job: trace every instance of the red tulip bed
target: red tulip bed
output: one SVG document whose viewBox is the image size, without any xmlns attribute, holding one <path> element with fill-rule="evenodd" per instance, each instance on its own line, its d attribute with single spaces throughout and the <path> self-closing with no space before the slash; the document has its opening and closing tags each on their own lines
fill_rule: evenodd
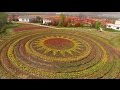
<svg viewBox="0 0 120 90">
<path fill-rule="evenodd" d="M 25 31 L 19 32 L 15 35 L 8 39 L 1 42 L 3 42 L 0 46 L 0 64 L 3 70 L 4 69 L 7 73 L 3 75 L 7 78 L 24 79 L 92 79 L 90 78 L 97 79 L 111 79 L 120 78 L 120 51 L 113 47 L 106 39 L 87 33 L 78 31 L 70 30 L 34 30 L 36 31 L 33 30 L 29 31 Z"/>
<path fill-rule="evenodd" d="M 72 47 L 74 44 L 70 41 L 66 39 L 58 38 L 51 38 L 53 39 L 49 39 L 44 42 L 45 45 L 49 47 L 49 45 L 52 49 L 52 47 L 58 49 L 63 49 Z"/>
<path fill-rule="evenodd" d="M 30 24 L 21 24 L 21 26 L 14 29 L 15 32 L 26 30 L 30 30 L 41 29 L 46 29 L 47 27 L 38 26 Z"/>
</svg>

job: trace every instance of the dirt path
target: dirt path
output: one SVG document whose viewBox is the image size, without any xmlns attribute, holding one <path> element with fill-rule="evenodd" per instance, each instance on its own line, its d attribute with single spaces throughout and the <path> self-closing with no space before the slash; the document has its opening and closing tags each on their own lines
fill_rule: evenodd
<svg viewBox="0 0 120 90">
<path fill-rule="evenodd" d="M 78 29 L 76 28 L 58 28 L 53 26 L 49 26 L 37 24 L 35 23 L 31 23 L 19 22 L 15 22 L 15 23 L 28 24 L 32 24 L 33 25 L 45 27 L 55 29 Z M 89 30 L 91 30 L 90 28 Z"/>
</svg>

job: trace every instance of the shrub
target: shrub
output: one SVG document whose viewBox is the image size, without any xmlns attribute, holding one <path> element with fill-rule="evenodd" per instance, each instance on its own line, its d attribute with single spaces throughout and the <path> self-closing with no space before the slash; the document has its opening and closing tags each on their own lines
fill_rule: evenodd
<svg viewBox="0 0 120 90">
<path fill-rule="evenodd" d="M 80 22 L 75 22 L 75 27 L 79 27 L 80 26 Z"/>
<path fill-rule="evenodd" d="M 66 18 L 64 14 L 60 14 L 60 18 L 61 18 L 59 21 L 58 26 L 63 26 L 67 24 L 64 24 L 65 18 Z"/>
<path fill-rule="evenodd" d="M 58 21 L 56 20 L 52 20 L 51 25 L 53 26 L 57 26 L 58 25 Z"/>
<path fill-rule="evenodd" d="M 72 27 L 72 24 L 70 23 L 68 23 L 67 27 Z"/>
</svg>

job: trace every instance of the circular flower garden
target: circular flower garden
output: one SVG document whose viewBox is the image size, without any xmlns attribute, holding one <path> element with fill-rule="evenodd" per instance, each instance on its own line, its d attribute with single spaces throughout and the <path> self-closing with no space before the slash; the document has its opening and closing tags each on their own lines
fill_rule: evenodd
<svg viewBox="0 0 120 90">
<path fill-rule="evenodd" d="M 0 52 L 1 58 L 0 56 L 1 63 L 5 70 L 12 75 L 22 79 L 78 79 L 103 78 L 120 78 L 120 51 L 119 51 L 112 46 L 110 45 L 108 41 L 100 37 L 82 32 L 70 30 L 40 30 L 36 30 L 32 31 L 25 31 L 19 32 L 7 40 L 3 41 L 5 43 L 1 44 Z"/>
</svg>

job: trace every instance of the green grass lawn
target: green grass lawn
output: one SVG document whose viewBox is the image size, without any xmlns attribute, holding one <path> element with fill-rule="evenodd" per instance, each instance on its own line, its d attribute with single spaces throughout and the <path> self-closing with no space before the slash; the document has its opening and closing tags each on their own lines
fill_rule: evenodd
<svg viewBox="0 0 120 90">
<path fill-rule="evenodd" d="M 77 28 L 77 29 L 81 28 L 90 29 L 95 29 L 92 27 L 87 26 L 79 27 L 71 26 L 73 27 L 67 27 L 55 26 L 57 28 Z"/>
<path fill-rule="evenodd" d="M 111 44 L 118 48 L 120 48 L 120 36 L 116 37 L 112 39 L 111 40 Z"/>
<path fill-rule="evenodd" d="M 2 38 L 6 38 L 12 35 L 13 33 L 14 35 L 14 30 L 13 29 L 17 27 L 20 27 L 22 25 L 15 23 L 10 23 L 12 24 L 8 24 L 4 26 L 5 31 L 6 29 L 6 34 L 2 34 L 1 37 Z"/>
<path fill-rule="evenodd" d="M 7 33 L 7 34 L 11 34 L 14 33 L 13 29 L 17 27 L 20 27 L 22 25 L 15 23 L 11 24 L 10 24 L 6 26 L 7 30 L 6 29 Z"/>
<path fill-rule="evenodd" d="M 120 32 L 120 31 L 111 29 L 104 28 L 106 29 L 102 29 L 105 31 L 114 32 Z"/>
</svg>

